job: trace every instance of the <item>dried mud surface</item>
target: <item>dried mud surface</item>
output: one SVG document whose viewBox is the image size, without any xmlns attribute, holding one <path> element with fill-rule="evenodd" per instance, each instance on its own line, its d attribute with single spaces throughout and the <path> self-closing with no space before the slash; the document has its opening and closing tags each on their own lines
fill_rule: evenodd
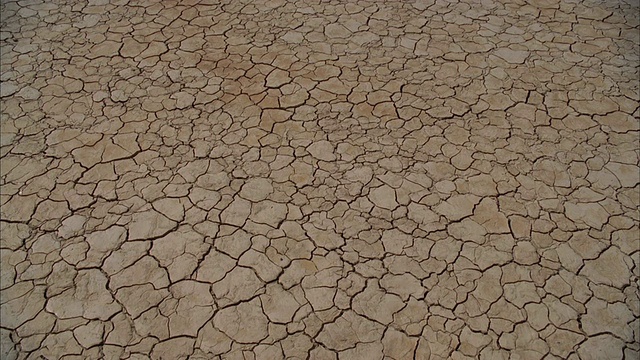
<svg viewBox="0 0 640 360">
<path fill-rule="evenodd" d="M 0 4 L 1 86 L 0 189 L 1 219 L 1 359 L 367 359 L 638 359 L 640 355 L 639 144 L 639 22 L 637 1 L 380 1 L 212 1 L 77 1 L 3 0 Z"/>
</svg>

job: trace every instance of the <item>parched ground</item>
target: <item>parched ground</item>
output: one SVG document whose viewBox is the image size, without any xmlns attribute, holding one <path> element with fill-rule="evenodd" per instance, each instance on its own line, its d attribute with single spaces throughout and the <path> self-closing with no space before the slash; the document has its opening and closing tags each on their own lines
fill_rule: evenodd
<svg viewBox="0 0 640 360">
<path fill-rule="evenodd" d="M 639 359 L 640 329 L 639 9 L 637 1 L 473 0 L 432 1 L 204 0 L 171 1 L 97 0 L 83 1 L 1 0 L 1 236 L 1 359 L 307 359 L 311 360 L 444 359 Z"/>
</svg>

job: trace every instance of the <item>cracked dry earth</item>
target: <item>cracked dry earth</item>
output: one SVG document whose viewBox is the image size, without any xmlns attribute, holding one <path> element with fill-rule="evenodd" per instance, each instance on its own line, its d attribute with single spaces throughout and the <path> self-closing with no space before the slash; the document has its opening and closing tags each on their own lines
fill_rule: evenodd
<svg viewBox="0 0 640 360">
<path fill-rule="evenodd" d="M 310 1 L 73 1 L 2 1 L 1 223 L 1 359 L 473 359 L 638 359 L 640 354 L 639 145 L 638 5 L 620 1 Z"/>
</svg>

